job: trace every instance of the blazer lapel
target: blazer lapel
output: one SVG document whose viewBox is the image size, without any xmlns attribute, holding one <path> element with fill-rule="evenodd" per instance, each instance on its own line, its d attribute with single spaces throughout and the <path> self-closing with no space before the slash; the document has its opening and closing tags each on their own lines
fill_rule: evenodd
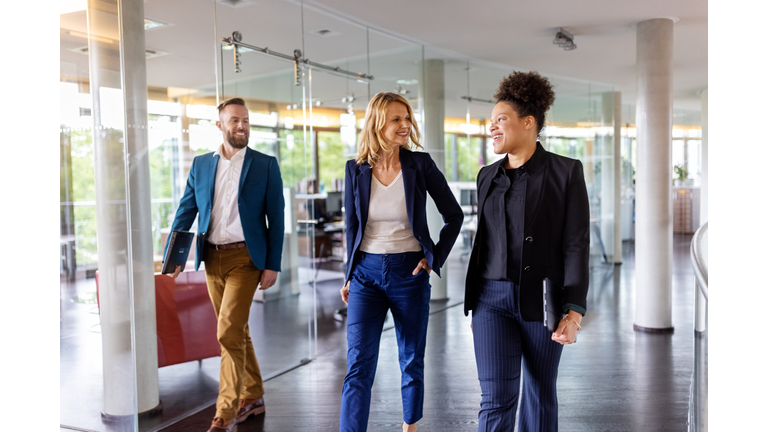
<svg viewBox="0 0 768 432">
<path fill-rule="evenodd" d="M 477 220 L 480 221 L 481 219 L 482 211 L 484 203 L 487 197 L 491 182 L 496 175 L 499 169 L 499 165 L 503 163 L 507 159 L 502 157 L 502 159 L 492 164 L 488 167 L 487 174 L 483 176 L 480 180 L 479 189 L 477 192 L 478 202 L 478 209 Z"/>
<path fill-rule="evenodd" d="M 413 230 L 414 225 L 413 216 L 413 210 L 414 206 L 413 202 L 414 198 L 414 193 L 416 189 L 416 184 L 417 172 L 413 165 L 414 165 L 413 160 L 410 156 L 410 154 L 401 147 L 399 152 L 400 158 L 402 175 L 405 194 L 405 199 L 408 219 Z"/>
<path fill-rule="evenodd" d="M 372 175 L 371 167 L 366 163 L 361 166 L 358 174 L 356 183 L 358 200 L 357 207 L 360 213 L 358 216 L 360 221 L 360 230 L 362 231 L 366 225 L 367 221 Z"/>
<path fill-rule="evenodd" d="M 217 155 L 213 155 L 211 159 L 210 166 L 208 167 L 208 171 L 210 178 L 210 203 L 212 207 L 214 200 L 215 185 L 217 169 L 218 163 L 221 156 Z"/>
<path fill-rule="evenodd" d="M 244 157 L 243 164 L 239 181 L 238 196 L 240 196 L 244 182 L 254 156 L 253 152 L 250 148 L 246 148 L 246 151 Z"/>
</svg>

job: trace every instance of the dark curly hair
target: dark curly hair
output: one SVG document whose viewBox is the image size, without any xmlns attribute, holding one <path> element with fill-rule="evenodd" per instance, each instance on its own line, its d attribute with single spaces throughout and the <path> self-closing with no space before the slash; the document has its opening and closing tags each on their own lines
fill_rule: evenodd
<svg viewBox="0 0 768 432">
<path fill-rule="evenodd" d="M 533 116 L 537 124 L 537 133 L 540 133 L 544 126 L 545 122 L 545 114 L 553 104 L 555 99 L 553 87 L 548 78 L 541 76 L 536 71 L 528 72 L 523 72 L 513 71 L 513 73 L 502 80 L 494 96 L 495 102 L 509 102 L 520 117 Z"/>
</svg>

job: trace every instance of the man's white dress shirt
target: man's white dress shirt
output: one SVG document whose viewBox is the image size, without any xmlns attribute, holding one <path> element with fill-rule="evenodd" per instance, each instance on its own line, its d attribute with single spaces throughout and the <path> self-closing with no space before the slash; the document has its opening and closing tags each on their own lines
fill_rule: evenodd
<svg viewBox="0 0 768 432">
<path fill-rule="evenodd" d="M 210 225 L 208 242 L 215 244 L 226 244 L 245 241 L 239 213 L 238 202 L 238 193 L 240 177 L 246 152 L 245 148 L 241 149 L 228 161 L 222 154 L 223 143 L 213 154 L 219 156 L 216 174 L 214 197 Z"/>
</svg>

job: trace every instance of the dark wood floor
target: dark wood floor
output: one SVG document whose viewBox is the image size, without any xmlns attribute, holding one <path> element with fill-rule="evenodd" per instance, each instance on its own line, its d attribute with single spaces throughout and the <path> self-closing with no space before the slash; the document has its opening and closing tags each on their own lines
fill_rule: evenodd
<svg viewBox="0 0 768 432">
<path fill-rule="evenodd" d="M 565 348 L 559 372 L 560 431 L 686 431 L 688 394 L 693 362 L 693 318 L 692 273 L 688 259 L 690 236 L 676 236 L 674 241 L 673 314 L 674 334 L 652 335 L 633 332 L 635 281 L 634 256 L 631 245 L 625 245 L 624 264 L 620 266 L 596 266 L 592 272 L 588 313 L 577 343 Z M 468 318 L 464 317 L 460 305 L 463 264 L 457 254 L 449 263 L 450 280 L 448 305 L 434 305 L 429 325 L 425 378 L 426 386 L 424 417 L 419 423 L 419 431 L 476 431 L 480 395 Z M 330 321 L 323 321 L 320 327 L 326 341 L 320 355 L 310 363 L 266 382 L 266 414 L 241 424 L 238 431 L 337 431 L 341 388 L 345 371 L 345 347 L 342 328 Z M 402 423 L 399 387 L 399 373 L 394 332 L 388 329 L 382 336 L 380 358 L 374 387 L 369 431 L 397 431 Z M 163 430 L 168 431 L 206 431 L 215 409 L 209 407 Z M 327 319 L 338 289 L 326 288 L 319 299 L 320 315 Z"/>
</svg>

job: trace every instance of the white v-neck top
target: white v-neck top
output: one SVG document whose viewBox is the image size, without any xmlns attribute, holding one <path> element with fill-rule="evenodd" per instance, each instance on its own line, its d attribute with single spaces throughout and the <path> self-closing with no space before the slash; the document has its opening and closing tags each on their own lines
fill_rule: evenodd
<svg viewBox="0 0 768 432">
<path fill-rule="evenodd" d="M 367 253 L 384 254 L 399 253 L 415 251 L 421 251 L 422 247 L 414 235 L 408 219 L 402 175 L 402 170 L 388 186 L 382 185 L 376 177 L 372 175 L 368 217 L 359 249 Z"/>
</svg>

